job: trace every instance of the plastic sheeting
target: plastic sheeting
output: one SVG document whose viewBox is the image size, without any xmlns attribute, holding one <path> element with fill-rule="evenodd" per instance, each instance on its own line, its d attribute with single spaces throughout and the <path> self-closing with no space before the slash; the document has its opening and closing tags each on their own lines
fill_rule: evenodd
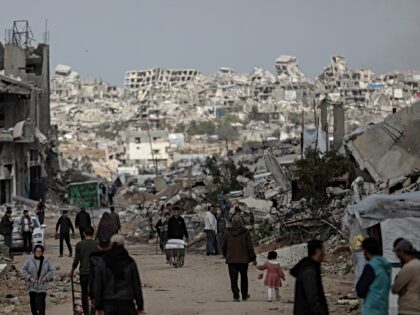
<svg viewBox="0 0 420 315">
<path fill-rule="evenodd" d="M 416 249 L 420 249 L 420 235 L 418 232 L 420 228 L 420 218 L 405 218 L 401 219 L 387 219 L 381 223 L 381 230 L 383 251 L 383 255 L 392 263 L 400 263 L 393 250 L 393 244 L 396 238 L 402 237 L 412 242 Z M 390 304 L 389 315 L 398 315 L 398 296 L 390 293 Z M 393 265 L 392 274 L 392 281 L 394 281 L 395 277 L 399 272 L 400 268 Z"/>
<path fill-rule="evenodd" d="M 420 235 L 418 232 L 420 229 L 420 191 L 395 195 L 372 195 L 353 205 L 348 206 L 346 215 L 343 219 L 343 227 L 350 232 L 350 241 L 352 245 L 353 255 L 353 260 L 355 264 L 355 277 L 357 281 L 365 264 L 358 244 L 366 235 L 366 229 L 380 223 L 381 228 L 382 244 L 384 257 L 388 259 L 393 264 L 392 275 L 392 280 L 394 280 L 400 269 L 396 267 L 399 262 L 393 251 L 393 243 L 397 238 L 402 237 L 412 242 L 417 249 L 420 249 Z M 390 298 L 389 315 L 398 315 L 398 297 L 390 293 Z"/>
<path fill-rule="evenodd" d="M 318 129 L 304 129 L 304 151 L 309 147 L 313 148 L 317 148 L 323 153 L 327 151 L 328 147 L 327 136 L 326 132 L 322 130 L 320 126 L 319 125 Z"/>
<path fill-rule="evenodd" d="M 366 229 L 388 219 L 397 218 L 403 218 L 416 217 L 420 218 L 420 191 L 395 195 L 384 195 L 376 194 L 369 196 L 358 203 L 348 207 L 347 212 L 350 215 L 355 217 L 359 223 L 362 229 Z"/>
</svg>

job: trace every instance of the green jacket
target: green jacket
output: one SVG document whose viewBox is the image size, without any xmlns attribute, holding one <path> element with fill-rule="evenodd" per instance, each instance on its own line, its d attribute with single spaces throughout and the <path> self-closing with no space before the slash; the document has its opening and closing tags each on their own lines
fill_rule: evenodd
<svg viewBox="0 0 420 315">
<path fill-rule="evenodd" d="M 376 256 L 371 260 L 367 263 L 371 266 L 375 273 L 375 278 L 370 287 L 362 306 L 362 315 L 388 315 L 389 299 L 391 284 L 391 278 L 392 268 L 388 261 L 384 257 L 380 256 Z"/>
<path fill-rule="evenodd" d="M 79 269 L 80 275 L 89 275 L 89 263 L 90 255 L 98 250 L 98 244 L 96 240 L 83 240 L 79 242 L 78 242 L 76 246 L 75 256 L 74 258 L 73 267 L 74 271 L 80 263 L 80 267 Z"/>
</svg>

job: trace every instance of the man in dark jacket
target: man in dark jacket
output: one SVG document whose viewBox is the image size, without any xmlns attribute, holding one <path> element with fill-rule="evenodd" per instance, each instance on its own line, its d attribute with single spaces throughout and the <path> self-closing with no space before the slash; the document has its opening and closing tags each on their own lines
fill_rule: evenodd
<svg viewBox="0 0 420 315">
<path fill-rule="evenodd" d="M 75 224 L 76 229 L 79 229 L 80 235 L 82 240 L 86 239 L 85 238 L 84 234 L 84 230 L 91 226 L 91 219 L 90 215 L 86 212 L 85 208 L 82 207 L 79 213 L 76 215 Z"/>
<path fill-rule="evenodd" d="M 294 308 L 294 315 L 329 315 L 328 307 L 323 288 L 321 276 L 321 264 L 325 257 L 325 249 L 322 241 L 318 240 L 312 240 L 308 242 L 308 257 L 303 258 L 295 267 L 293 267 L 290 273 L 296 278 Z"/>
<path fill-rule="evenodd" d="M 99 264 L 95 271 L 94 295 L 95 297 L 95 307 L 97 311 L 102 312 L 106 315 L 133 315 L 144 314 L 144 305 L 141 282 L 136 262 L 130 257 L 127 251 L 124 247 L 124 237 L 117 234 L 112 237 L 111 242 L 111 249 L 105 253 L 102 260 Z"/>
<path fill-rule="evenodd" d="M 3 217 L 1 221 L 2 229 L 2 233 L 4 237 L 4 245 L 8 247 L 9 249 L 12 245 L 12 236 L 13 228 L 12 209 L 9 207 L 7 207 L 6 213 Z"/>
<path fill-rule="evenodd" d="M 247 300 L 251 297 L 248 293 L 248 266 L 250 262 L 256 261 L 256 257 L 252 243 L 250 232 L 243 227 L 242 221 L 239 217 L 232 220 L 232 227 L 226 230 L 222 243 L 222 251 L 228 265 L 229 272 L 231 283 L 231 288 L 235 302 L 239 302 L 240 294 L 241 292 L 243 302 Z M 241 276 L 241 291 L 238 287 L 238 281 L 239 273 Z"/>
<path fill-rule="evenodd" d="M 174 207 L 173 210 L 173 216 L 169 219 L 168 224 L 168 234 L 167 236 L 168 240 L 171 239 L 181 239 L 181 240 L 185 238 L 188 242 L 188 237 L 189 239 L 187 228 L 184 220 L 180 215 L 181 212 L 179 207 Z"/>
<path fill-rule="evenodd" d="M 96 251 L 91 254 L 89 261 L 89 298 L 92 306 L 96 305 L 95 304 L 94 286 L 95 280 L 95 274 L 98 267 L 101 263 L 106 252 L 107 251 L 111 249 L 110 244 L 110 240 L 99 240 L 98 243 L 98 247 Z M 95 311 L 92 315 L 96 315 Z"/>
<path fill-rule="evenodd" d="M 59 229 L 60 231 L 59 235 L 60 243 L 60 256 L 58 257 L 63 257 L 63 241 L 65 241 L 67 245 L 69 252 L 69 257 L 72 257 L 72 248 L 70 242 L 70 231 L 71 229 L 73 235 L 74 233 L 74 229 L 73 225 L 71 221 L 67 216 L 68 215 L 68 211 L 63 211 L 62 215 L 59 219 L 56 225 L 56 233 L 57 235 Z"/>
<path fill-rule="evenodd" d="M 21 219 L 21 229 L 24 246 L 24 251 L 29 255 L 32 251 L 32 240 L 33 226 L 31 218 L 29 214 L 28 210 L 25 210 Z"/>
<path fill-rule="evenodd" d="M 96 240 L 94 240 L 94 227 L 89 227 L 84 230 L 85 241 L 84 239 L 76 244 L 75 256 L 70 274 L 71 277 L 73 277 L 74 273 L 80 262 L 80 283 L 82 295 L 82 302 L 83 310 L 85 315 L 89 315 L 89 304 L 88 291 L 90 268 L 90 264 L 89 262 L 91 254 L 95 252 L 97 249 L 98 244 Z"/>
</svg>

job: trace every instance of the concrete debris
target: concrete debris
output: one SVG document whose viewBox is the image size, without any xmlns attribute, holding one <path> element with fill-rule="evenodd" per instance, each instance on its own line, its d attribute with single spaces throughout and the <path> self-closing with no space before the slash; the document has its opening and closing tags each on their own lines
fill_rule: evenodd
<svg viewBox="0 0 420 315">
<path fill-rule="evenodd" d="M 418 135 L 420 131 L 420 101 L 410 107 L 385 118 L 383 122 L 379 123 L 360 134 L 348 139 L 345 145 L 350 155 L 357 163 L 357 168 L 372 178 L 376 185 L 383 189 L 387 189 L 391 192 L 398 187 L 403 188 L 410 186 L 418 177 L 417 173 L 420 168 L 420 156 L 419 154 L 420 142 Z"/>
</svg>

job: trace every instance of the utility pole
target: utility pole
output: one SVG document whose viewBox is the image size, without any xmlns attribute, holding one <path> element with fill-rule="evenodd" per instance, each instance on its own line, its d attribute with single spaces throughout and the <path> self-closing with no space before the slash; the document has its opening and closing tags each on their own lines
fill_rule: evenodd
<svg viewBox="0 0 420 315">
<path fill-rule="evenodd" d="M 152 140 L 153 142 L 150 131 L 150 126 L 148 121 L 147 123 L 147 128 L 149 140 L 150 147 L 152 159 L 153 162 L 154 160 L 155 167 L 155 171 L 157 177 L 158 175 L 157 158 L 157 157 L 155 158 L 154 154 Z"/>
<path fill-rule="evenodd" d="M 301 117 L 301 129 L 302 127 L 301 134 L 301 159 L 303 159 L 304 155 L 304 110 L 302 110 Z"/>
</svg>

